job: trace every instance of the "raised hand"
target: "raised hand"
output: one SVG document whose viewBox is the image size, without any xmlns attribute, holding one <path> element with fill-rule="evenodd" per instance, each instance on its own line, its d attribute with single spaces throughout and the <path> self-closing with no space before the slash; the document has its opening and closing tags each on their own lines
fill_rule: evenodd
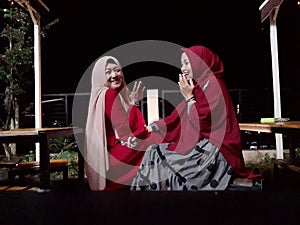
<svg viewBox="0 0 300 225">
<path fill-rule="evenodd" d="M 188 79 L 182 74 L 179 74 L 179 82 L 178 82 L 180 89 L 181 93 L 186 100 L 187 100 L 192 97 L 193 97 L 193 93 L 194 85 L 193 80 L 192 78 Z"/>
<path fill-rule="evenodd" d="M 132 90 L 129 96 L 132 103 L 137 104 L 138 104 L 138 103 L 143 97 L 143 93 L 145 89 L 145 87 L 141 81 L 137 82 L 135 82 Z"/>
</svg>

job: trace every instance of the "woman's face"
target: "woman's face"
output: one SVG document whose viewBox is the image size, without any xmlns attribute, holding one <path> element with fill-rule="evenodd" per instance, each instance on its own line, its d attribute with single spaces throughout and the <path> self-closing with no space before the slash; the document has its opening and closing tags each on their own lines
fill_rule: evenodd
<svg viewBox="0 0 300 225">
<path fill-rule="evenodd" d="M 117 64 L 113 63 L 108 63 L 106 64 L 105 73 L 107 77 L 107 86 L 113 89 L 117 90 L 122 88 L 123 82 L 123 74 L 121 69 Z"/>
<path fill-rule="evenodd" d="M 192 79 L 193 78 L 193 74 L 190 62 L 186 54 L 187 53 L 182 53 L 181 60 L 181 71 L 184 76 L 188 79 Z"/>
</svg>

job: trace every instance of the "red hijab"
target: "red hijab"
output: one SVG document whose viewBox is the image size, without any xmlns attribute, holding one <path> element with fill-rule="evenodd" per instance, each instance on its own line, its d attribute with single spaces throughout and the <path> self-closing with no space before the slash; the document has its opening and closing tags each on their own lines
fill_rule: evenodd
<svg viewBox="0 0 300 225">
<path fill-rule="evenodd" d="M 242 153 L 241 139 L 239 126 L 233 104 L 229 93 L 224 82 L 224 70 L 223 63 L 219 56 L 204 46 L 194 46 L 182 49 L 186 54 L 191 64 L 195 86 L 194 93 L 197 103 L 190 109 L 190 115 L 187 114 L 187 103 L 183 100 L 169 116 L 156 122 L 161 131 L 164 136 L 164 141 L 171 143 L 168 147 L 168 149 L 184 154 L 194 148 L 195 144 L 205 137 L 208 140 L 218 147 L 225 158 L 237 174 L 243 177 L 253 178 L 257 175 L 252 174 L 246 169 Z"/>
</svg>

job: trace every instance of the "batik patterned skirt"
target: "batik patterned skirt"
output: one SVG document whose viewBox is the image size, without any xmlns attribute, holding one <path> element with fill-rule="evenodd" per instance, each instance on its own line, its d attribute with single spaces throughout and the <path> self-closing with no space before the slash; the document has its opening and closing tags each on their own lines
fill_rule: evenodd
<svg viewBox="0 0 300 225">
<path fill-rule="evenodd" d="M 167 150 L 168 144 L 153 145 L 148 148 L 145 154 L 137 174 L 133 180 L 131 187 L 131 190 L 182 190 L 190 190 L 194 191 L 201 190 L 215 191 L 224 190 L 228 187 L 230 181 L 233 173 L 231 167 L 227 162 L 219 150 L 219 149 L 206 139 L 202 139 L 191 151 L 184 155 L 176 152 Z"/>
</svg>

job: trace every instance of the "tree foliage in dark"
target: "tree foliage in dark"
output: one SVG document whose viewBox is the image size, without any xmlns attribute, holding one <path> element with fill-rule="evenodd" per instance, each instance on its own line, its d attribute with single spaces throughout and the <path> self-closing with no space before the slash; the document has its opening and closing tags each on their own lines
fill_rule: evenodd
<svg viewBox="0 0 300 225">
<path fill-rule="evenodd" d="M 4 25 L 3 29 L 0 34 L 0 39 L 3 46 L 1 46 L 0 59 L 0 78 L 1 82 L 0 89 L 0 100 L 2 101 L 6 114 L 7 115 L 2 115 L 2 128 L 7 129 L 19 127 L 19 114 L 20 110 L 19 105 L 25 106 L 32 95 L 33 77 L 33 33 L 32 28 L 33 26 L 29 14 L 22 9 L 13 6 L 12 8 L 2 9 Z"/>
<path fill-rule="evenodd" d="M 11 4 L 11 6 L 4 9 L 0 9 L 1 16 L 4 18 L 1 20 L 2 24 L 0 36 L 0 116 L 0 127 L 3 129 L 15 129 L 20 127 L 22 117 L 20 117 L 21 112 L 25 112 L 30 104 L 32 106 L 34 90 L 33 84 L 34 78 L 34 64 L 33 66 L 34 57 L 33 22 L 28 11 L 21 7 L 17 7 Z M 16 154 L 16 149 L 11 145 L 3 144 L 6 155 L 8 158 Z M 40 34 L 43 38 L 51 26 L 57 23 L 59 19 L 57 19 L 41 28 Z"/>
</svg>

